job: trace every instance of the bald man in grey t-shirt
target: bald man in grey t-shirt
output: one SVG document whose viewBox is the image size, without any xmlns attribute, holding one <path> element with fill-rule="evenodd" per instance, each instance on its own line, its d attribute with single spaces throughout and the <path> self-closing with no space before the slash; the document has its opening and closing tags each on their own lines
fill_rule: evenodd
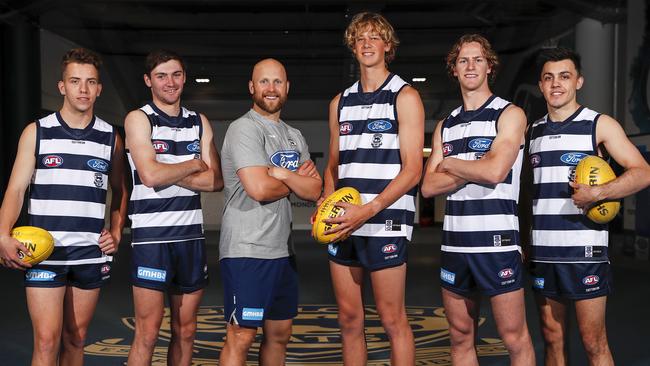
<svg viewBox="0 0 650 366">
<path fill-rule="evenodd" d="M 292 318 L 297 315 L 298 287 L 297 274 L 290 241 L 291 225 L 291 205 L 288 197 L 292 192 L 302 199 L 315 201 L 321 196 L 322 180 L 310 158 L 307 145 L 301 133 L 280 120 L 281 109 L 287 97 L 289 85 L 283 65 L 275 60 L 266 58 L 255 65 L 249 87 L 253 100 L 253 108 L 229 126 L 222 149 L 222 168 L 225 186 L 225 204 L 220 237 L 220 260 L 224 292 L 224 315 L 228 324 L 225 344 L 220 356 L 220 365 L 245 365 L 248 350 L 255 339 L 258 327 L 263 327 L 264 339 L 260 348 L 259 363 L 266 365 L 284 365 L 287 342 L 291 335 Z"/>
</svg>

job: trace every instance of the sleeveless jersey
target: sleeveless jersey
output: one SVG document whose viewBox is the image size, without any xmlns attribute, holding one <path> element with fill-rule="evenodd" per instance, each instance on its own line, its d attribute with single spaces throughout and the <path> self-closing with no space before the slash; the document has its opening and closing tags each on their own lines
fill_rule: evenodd
<svg viewBox="0 0 650 366">
<path fill-rule="evenodd" d="M 132 221 L 132 245 L 143 244 L 178 242 L 204 238 L 203 233 L 203 219 L 200 198 L 200 193 L 175 185 L 150 188 L 144 185 L 140 179 L 130 152 L 126 150 L 132 173 L 133 183 L 133 190 L 131 194 L 129 208 L 129 216 Z M 178 163 L 192 159 L 200 158 L 200 140 L 202 133 L 202 124 L 200 116 L 195 112 L 182 108 L 179 117 L 170 117 L 152 103 L 139 108 L 147 115 L 151 125 L 151 142 L 156 153 L 156 161 L 163 163 Z"/>
<path fill-rule="evenodd" d="M 521 145 L 516 159 L 505 180 L 495 185 L 483 184 L 469 182 L 448 195 L 446 205 L 443 227 L 442 251 L 465 253 L 490 253 L 520 250 L 519 228 L 517 212 L 521 168 L 524 146 Z M 441 132 L 444 159 L 452 157 L 463 160 L 477 160 L 490 150 L 493 141 L 497 135 L 497 127 L 499 116 L 511 103 L 493 95 L 479 108 L 473 111 L 465 111 L 461 105 L 444 120 Z"/>
<path fill-rule="evenodd" d="M 390 74 L 381 87 L 370 93 L 364 93 L 360 81 L 358 81 L 342 93 L 338 106 L 339 134 L 338 188 L 347 186 L 356 188 L 361 194 L 363 202 L 369 202 L 382 192 L 386 187 L 401 171 L 401 164 L 398 120 L 396 102 L 399 92 L 408 84 L 397 75 Z M 374 237 L 405 237 L 410 241 L 412 233 L 415 211 L 416 186 L 394 203 L 371 218 L 351 235 Z"/>
<path fill-rule="evenodd" d="M 531 260 L 542 262 L 607 262 L 608 231 L 607 225 L 597 224 L 588 219 L 574 204 L 571 198 L 573 192 L 569 184 L 575 173 L 575 167 L 581 159 L 589 155 L 597 155 L 596 126 L 600 114 L 587 108 L 581 107 L 571 116 L 562 122 L 554 122 L 549 119 L 548 115 L 532 124 L 529 152 L 534 175 L 532 251 Z"/>
<path fill-rule="evenodd" d="M 52 234 L 55 244 L 54 250 L 49 258 L 41 263 L 47 265 L 75 265 L 108 262 L 112 257 L 104 255 L 99 248 L 98 241 L 104 225 L 106 196 L 115 138 L 115 132 L 113 126 L 95 116 L 85 129 L 74 129 L 69 127 L 58 112 L 49 115 L 36 122 L 36 165 L 30 186 L 29 203 L 28 209 L 30 225 L 44 228 Z"/>
</svg>

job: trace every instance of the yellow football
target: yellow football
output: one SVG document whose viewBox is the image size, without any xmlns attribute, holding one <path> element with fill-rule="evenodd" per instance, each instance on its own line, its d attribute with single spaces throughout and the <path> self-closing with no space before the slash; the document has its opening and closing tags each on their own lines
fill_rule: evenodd
<svg viewBox="0 0 650 366">
<path fill-rule="evenodd" d="M 324 219 L 337 217 L 343 215 L 345 211 L 343 208 L 334 205 L 338 202 L 345 202 L 358 205 L 362 205 L 361 195 L 355 188 L 349 187 L 344 187 L 339 189 L 327 197 L 318 208 L 316 214 L 312 228 L 312 235 L 318 242 L 323 244 L 330 243 L 337 234 L 333 234 L 325 235 L 324 232 L 337 226 L 337 224 L 328 224 L 323 222 Z"/>
<path fill-rule="evenodd" d="M 28 256 L 20 250 L 17 255 L 26 263 L 34 265 L 39 263 L 48 258 L 54 249 L 54 240 L 52 236 L 48 231 L 38 227 L 30 226 L 22 226 L 14 228 L 10 235 L 25 245 L 32 255 Z"/>
<path fill-rule="evenodd" d="M 604 184 L 616 178 L 616 176 L 607 162 L 598 156 L 587 156 L 581 160 L 576 167 L 575 174 L 575 182 L 591 186 Z M 600 202 L 587 211 L 587 217 L 596 223 L 605 224 L 615 218 L 620 208 L 620 201 L 607 201 Z"/>
</svg>

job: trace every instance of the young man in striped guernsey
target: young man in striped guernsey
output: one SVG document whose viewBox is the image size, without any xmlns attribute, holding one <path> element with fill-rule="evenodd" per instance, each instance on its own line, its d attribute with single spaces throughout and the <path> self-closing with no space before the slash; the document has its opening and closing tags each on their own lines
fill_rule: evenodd
<svg viewBox="0 0 650 366">
<path fill-rule="evenodd" d="M 100 57 L 89 50 L 78 48 L 65 53 L 62 62 L 62 80 L 58 82 L 58 89 L 65 99 L 59 111 L 28 125 L 20 138 L 16 159 L 0 212 L 0 256 L 7 267 L 26 270 L 25 281 L 28 310 L 32 321 L 34 340 L 32 365 L 83 365 L 83 349 L 88 327 L 97 303 L 100 289 L 110 278 L 111 255 L 117 251 L 126 214 L 126 193 L 124 177 L 123 143 L 113 126 L 94 115 L 94 104 L 102 89 L 99 77 Z M 48 230 L 54 238 L 55 249 L 48 259 L 35 266 L 24 264 L 16 255 L 17 248 L 27 253 L 26 247 L 8 235 L 22 208 L 24 193 L 29 186 L 29 224 Z M 104 229 L 106 196 L 109 184 L 112 191 L 109 229 Z"/>
<path fill-rule="evenodd" d="M 418 93 L 402 79 L 388 70 L 387 65 L 394 57 L 399 42 L 392 26 L 382 15 L 367 12 L 358 14 L 353 18 L 345 33 L 345 41 L 359 64 L 360 80 L 334 98 L 330 104 L 329 124 L 330 130 L 329 160 L 325 172 L 324 198 L 338 188 L 350 186 L 360 191 L 364 204 L 359 206 L 341 203 L 346 213 L 338 218 L 325 221 L 340 224 L 330 231 L 345 240 L 328 246 L 331 275 L 339 312 L 338 316 L 342 334 L 344 364 L 352 365 L 366 364 L 367 358 L 364 325 L 364 306 L 362 296 L 363 271 L 369 271 L 377 309 L 391 345 L 391 361 L 393 365 L 413 365 L 415 355 L 413 335 L 406 316 L 404 300 L 407 254 L 407 246 L 411 238 L 414 218 L 416 187 L 421 176 L 424 127 L 424 109 Z"/>
<path fill-rule="evenodd" d="M 132 223 L 132 280 L 136 322 L 134 339 L 128 360 L 128 365 L 150 365 L 164 311 L 164 293 L 168 292 L 171 311 L 171 339 L 166 360 L 169 365 L 191 365 L 192 348 L 196 327 L 196 315 L 207 281 L 207 264 L 200 193 L 219 190 L 223 187 L 218 154 L 214 145 L 211 125 L 205 116 L 182 107 L 180 100 L 186 78 L 184 61 L 177 53 L 158 49 L 146 57 L 144 81 L 151 90 L 152 102 L 128 114 L 125 120 L 127 154 L 132 171 L 133 181 L 129 212 Z"/>
<path fill-rule="evenodd" d="M 488 82 L 495 77 L 498 59 L 489 42 L 481 35 L 472 34 L 462 36 L 447 55 L 447 71 L 459 83 L 463 104 L 437 125 L 432 140 L 432 153 L 428 160 L 421 190 L 425 197 L 447 194 L 441 253 L 441 278 L 443 302 L 450 329 L 452 362 L 459 365 L 477 365 L 478 361 L 474 346 L 477 330 L 481 295 L 489 296 L 498 331 L 509 352 L 512 365 L 535 365 L 534 353 L 526 322 L 522 280 L 522 260 L 518 229 L 517 204 L 519 193 L 519 178 L 522 161 L 526 120 L 523 110 L 492 94 Z"/>
<path fill-rule="evenodd" d="M 578 104 L 576 94 L 583 84 L 579 54 L 565 48 L 544 49 L 539 55 L 539 87 L 547 103 L 548 114 L 533 124 L 530 133 L 530 161 L 533 171 L 533 221 L 531 267 L 545 342 L 545 365 L 565 365 L 564 339 L 567 306 L 574 306 L 581 336 L 591 365 L 614 365 L 606 336 L 605 317 L 607 296 L 611 291 L 611 275 L 608 256 L 608 226 L 592 223 L 582 211 L 601 201 L 621 199 L 650 185 L 650 168 L 634 145 L 630 142 L 620 124 L 611 117 L 596 112 Z M 589 186 L 572 182 L 575 166 L 585 155 L 610 155 L 625 170 L 616 180 L 600 186 Z"/>
<path fill-rule="evenodd" d="M 264 59 L 255 64 L 248 86 L 254 104 L 246 114 L 231 123 L 226 134 L 222 150 L 225 202 L 219 246 L 219 253 L 224 292 L 224 315 L 227 326 L 226 341 L 218 362 L 223 366 L 244 366 L 251 346 L 255 340 L 258 328 L 262 327 L 263 335 L 259 351 L 259 364 L 271 366 L 285 365 L 286 348 L 291 336 L 292 322 L 298 311 L 298 278 L 291 235 L 292 212 L 289 197 L 292 193 L 303 199 L 313 201 L 318 199 L 322 186 L 322 181 L 310 156 L 307 144 L 300 131 L 286 124 L 280 117 L 289 92 L 289 83 L 284 65 L 274 59 Z"/>
</svg>

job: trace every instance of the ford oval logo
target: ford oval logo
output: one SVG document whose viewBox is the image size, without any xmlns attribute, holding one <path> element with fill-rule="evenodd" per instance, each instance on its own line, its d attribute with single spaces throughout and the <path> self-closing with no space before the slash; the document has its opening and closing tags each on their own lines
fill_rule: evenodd
<svg viewBox="0 0 650 366">
<path fill-rule="evenodd" d="M 442 153 L 443 151 L 443 156 L 448 156 L 453 150 L 453 145 L 449 143 L 445 143 L 444 145 L 443 143 Z"/>
<path fill-rule="evenodd" d="M 578 152 L 571 152 L 561 155 L 560 160 L 564 163 L 570 165 L 576 165 L 580 162 L 579 161 L 588 156 L 587 154 Z"/>
<path fill-rule="evenodd" d="M 373 132 L 382 132 L 387 131 L 391 129 L 392 125 L 388 120 L 377 120 L 371 122 L 367 124 L 368 129 Z"/>
<path fill-rule="evenodd" d="M 477 151 L 488 151 L 490 148 L 492 141 L 491 139 L 483 138 L 476 138 L 472 140 L 471 140 L 468 145 L 470 149 Z"/>
<path fill-rule="evenodd" d="M 285 150 L 283 151 L 279 151 L 273 154 L 270 159 L 272 164 L 275 166 L 284 168 L 288 169 L 292 171 L 296 171 L 298 169 L 299 165 L 300 154 L 298 152 L 291 150 Z"/>
<path fill-rule="evenodd" d="M 514 272 L 512 268 L 506 268 L 499 271 L 498 276 L 501 278 L 506 279 L 512 277 L 514 274 Z"/>
<path fill-rule="evenodd" d="M 61 166 L 63 163 L 63 158 L 57 155 L 48 155 L 43 158 L 42 163 L 47 167 L 51 168 Z"/>
<path fill-rule="evenodd" d="M 187 145 L 187 150 L 193 153 L 198 153 L 201 151 L 200 144 L 199 140 L 196 140 L 191 143 Z"/>
<path fill-rule="evenodd" d="M 530 156 L 530 162 L 533 167 L 537 167 L 540 163 L 541 162 L 541 158 L 540 155 L 536 154 L 534 154 Z"/>
<path fill-rule="evenodd" d="M 339 131 L 341 135 L 346 135 L 352 132 L 353 128 L 353 125 L 349 122 L 345 122 L 341 124 L 339 128 Z"/>
<path fill-rule="evenodd" d="M 87 161 L 87 165 L 92 169 L 101 172 L 107 172 L 108 170 L 108 163 L 102 160 L 98 159 L 92 159 Z"/>
<path fill-rule="evenodd" d="M 582 279 L 582 283 L 585 285 L 589 286 L 597 284 L 599 281 L 599 276 L 595 275 L 588 275 Z"/>
<path fill-rule="evenodd" d="M 164 153 L 168 151 L 169 150 L 169 146 L 165 141 L 155 140 L 157 141 L 153 141 L 152 143 L 154 150 L 158 153 Z"/>
<path fill-rule="evenodd" d="M 397 246 L 394 244 L 387 244 L 382 247 L 382 253 L 387 254 L 397 251 Z"/>
</svg>

